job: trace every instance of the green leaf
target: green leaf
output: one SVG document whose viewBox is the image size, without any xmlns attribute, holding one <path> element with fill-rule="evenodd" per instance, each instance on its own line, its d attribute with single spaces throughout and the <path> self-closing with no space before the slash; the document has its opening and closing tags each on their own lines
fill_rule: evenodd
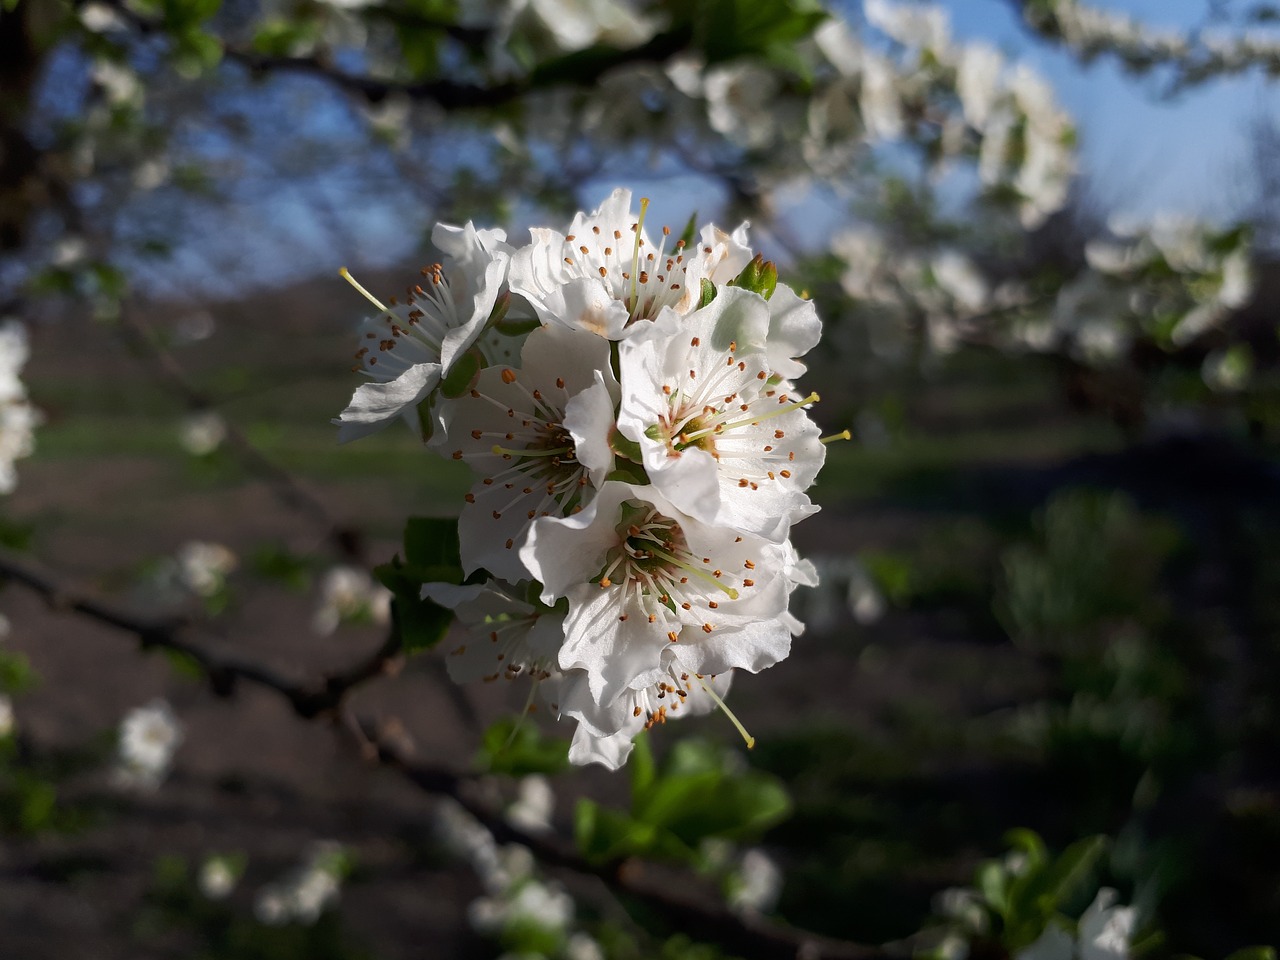
<svg viewBox="0 0 1280 960">
<path fill-rule="evenodd" d="M 461 573 L 460 544 L 456 518 L 422 517 L 412 517 L 407 520 L 404 537 L 405 555 L 408 565 L 425 567 L 446 566 L 457 567 Z M 456 582 L 461 583 L 461 575 Z"/>
<path fill-rule="evenodd" d="M 594 863 L 601 863 L 627 856 L 643 854 L 653 847 L 656 835 L 655 829 L 650 825 L 637 822 L 623 812 L 608 809 L 586 798 L 580 799 L 575 809 L 575 841 L 579 851 L 586 859 Z"/>
<path fill-rule="evenodd" d="M 1003 865 L 997 861 L 984 861 L 979 867 L 976 873 L 976 885 L 991 908 L 1002 917 L 1006 917 L 1008 910 L 1007 892 L 1009 877 Z"/>
<path fill-rule="evenodd" d="M 683 243 L 686 247 L 694 245 L 698 238 L 697 213 L 695 210 L 691 215 L 679 239 L 678 243 Z"/>
<path fill-rule="evenodd" d="M 1257 945 L 1242 948 L 1235 951 L 1226 957 L 1226 960 L 1277 960 L 1277 951 L 1274 947 Z"/>
<path fill-rule="evenodd" d="M 415 592 L 396 592 L 392 600 L 391 607 L 393 625 L 399 634 L 403 651 L 410 654 L 433 648 L 444 638 L 454 618 L 453 611 L 440 606 L 431 601 L 418 597 Z M 415 586 L 412 590 L 417 591 L 421 587 Z"/>
<path fill-rule="evenodd" d="M 646 796 L 655 781 L 656 773 L 655 763 L 647 731 L 642 731 L 633 739 L 633 750 L 628 763 L 633 801 L 633 808 L 636 804 L 636 799 Z"/>
<path fill-rule="evenodd" d="M 521 776 L 532 774 L 554 774 L 568 768 L 568 740 L 543 736 L 537 726 L 527 718 L 504 718 L 485 730 L 477 762 L 479 767 L 487 772 Z"/>
</svg>

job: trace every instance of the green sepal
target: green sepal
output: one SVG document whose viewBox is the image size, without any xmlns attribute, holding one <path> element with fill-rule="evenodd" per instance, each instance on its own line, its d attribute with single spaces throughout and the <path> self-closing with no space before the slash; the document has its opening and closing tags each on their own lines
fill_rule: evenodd
<svg viewBox="0 0 1280 960">
<path fill-rule="evenodd" d="M 629 439 L 614 427 L 609 433 L 609 447 L 618 456 L 637 463 L 641 463 L 643 459 L 642 451 L 638 443 Z"/>
<path fill-rule="evenodd" d="M 716 295 L 716 286 L 709 280 L 704 278 L 701 282 L 701 294 L 698 309 L 705 307 L 713 301 Z"/>
<path fill-rule="evenodd" d="M 511 300 L 511 295 L 508 290 L 496 298 L 494 306 L 485 324 L 485 328 L 498 326 L 503 323 L 510 306 Z"/>
<path fill-rule="evenodd" d="M 766 300 L 770 299 L 777 287 L 778 277 L 776 265 L 771 261 L 765 261 L 762 254 L 757 254 L 730 284 L 760 295 Z"/>
<path fill-rule="evenodd" d="M 483 356 L 477 348 L 473 347 L 457 359 L 449 373 L 442 381 L 440 387 L 441 392 L 446 398 L 454 399 L 463 395 L 472 388 L 479 373 L 483 366 Z"/>
</svg>

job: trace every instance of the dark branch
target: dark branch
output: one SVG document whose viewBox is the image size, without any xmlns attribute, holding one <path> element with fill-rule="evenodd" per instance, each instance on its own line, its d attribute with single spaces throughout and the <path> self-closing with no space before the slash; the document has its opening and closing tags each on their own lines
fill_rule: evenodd
<svg viewBox="0 0 1280 960">
<path fill-rule="evenodd" d="M 665 915 L 673 925 L 705 941 L 715 942 L 747 960 L 890 960 L 891 954 L 877 947 L 830 939 L 756 916 L 735 914 L 721 903 L 689 895 L 687 882 L 670 882 L 671 877 L 654 866 L 633 859 L 596 864 L 583 859 L 570 844 L 558 837 L 529 834 L 505 821 L 500 812 L 476 797 L 470 776 L 415 760 L 406 738 L 368 720 L 352 720 L 368 757 L 395 771 L 425 792 L 453 798 L 501 842 L 526 846 L 544 865 L 600 878 L 615 892 L 640 899 Z M 216 693 L 227 696 L 239 679 L 273 691 L 285 698 L 302 718 L 338 717 L 347 694 L 365 681 L 394 670 L 400 661 L 400 643 L 394 632 L 383 645 L 355 664 L 311 684 L 295 681 L 261 664 L 220 654 L 185 637 L 195 624 L 187 618 L 152 619 L 83 593 L 9 551 L 0 550 L 0 577 L 25 586 L 46 599 L 54 609 L 67 610 L 136 636 L 144 648 L 163 648 L 184 654 L 201 668 Z"/>
</svg>

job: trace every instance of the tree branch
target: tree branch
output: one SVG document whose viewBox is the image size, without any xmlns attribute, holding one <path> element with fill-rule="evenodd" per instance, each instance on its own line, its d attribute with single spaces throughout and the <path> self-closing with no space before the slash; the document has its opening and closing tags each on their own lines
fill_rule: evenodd
<svg viewBox="0 0 1280 960">
<path fill-rule="evenodd" d="M 411 744 L 368 719 L 354 719 L 368 757 L 398 773 L 425 793 L 450 797 L 477 819 L 499 842 L 525 845 L 544 865 L 602 879 L 614 892 L 637 898 L 666 916 L 673 925 L 699 939 L 715 943 L 748 960 L 891 960 L 893 955 L 881 948 L 828 938 L 753 915 L 738 915 L 708 897 L 696 899 L 688 895 L 689 883 L 672 883 L 670 873 L 636 859 L 593 864 L 579 855 L 570 843 L 556 836 L 532 835 L 508 823 L 498 811 L 475 795 L 472 776 L 414 759 Z M 323 677 L 318 683 L 301 683 L 260 664 L 218 653 L 183 636 L 196 624 L 189 618 L 150 618 L 83 593 L 48 572 L 6 550 L 0 549 L 0 576 L 24 586 L 48 600 L 52 607 L 79 614 L 137 637 L 143 648 L 171 649 L 188 657 L 202 669 L 216 694 L 229 696 L 238 680 L 250 682 L 283 696 L 300 717 L 339 716 L 347 694 L 369 679 L 394 670 L 401 657 L 399 639 L 394 629 L 382 646 L 348 668 Z"/>
</svg>

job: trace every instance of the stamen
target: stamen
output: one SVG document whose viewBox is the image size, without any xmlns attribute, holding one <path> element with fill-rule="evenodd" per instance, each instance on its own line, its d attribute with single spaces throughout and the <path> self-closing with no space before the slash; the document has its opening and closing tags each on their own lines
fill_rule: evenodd
<svg viewBox="0 0 1280 960">
<path fill-rule="evenodd" d="M 640 215 L 635 230 L 635 240 L 631 272 L 631 301 L 629 305 L 629 313 L 634 313 L 638 305 L 638 275 L 641 239 L 644 221 L 650 201 L 647 197 L 640 200 Z"/>
<path fill-rule="evenodd" d="M 698 676 L 699 683 L 707 694 L 715 703 L 719 709 L 723 711 L 733 724 L 743 738 L 748 749 L 754 749 L 755 739 L 748 732 L 733 712 L 727 706 L 722 699 L 702 677 Z"/>
<path fill-rule="evenodd" d="M 521 457 L 550 456 L 556 456 L 572 452 L 574 448 L 570 446 L 548 449 L 534 449 L 530 448 L 520 449 L 510 449 L 495 445 L 490 449 L 494 454 Z"/>
<path fill-rule="evenodd" d="M 377 300 L 370 292 L 354 279 L 345 266 L 340 268 L 339 272 L 342 277 L 360 293 L 382 312 L 389 312 L 387 307 Z"/>
<path fill-rule="evenodd" d="M 727 423 L 722 423 L 688 434 L 683 435 L 682 442 L 686 445 L 733 428 L 744 426 L 755 426 L 764 421 L 819 402 L 820 396 L 815 392 L 799 401 L 781 405 L 765 414 Z"/>
<path fill-rule="evenodd" d="M 650 549 L 651 553 L 671 563 L 721 590 L 732 599 L 737 599 L 739 595 L 737 590 L 723 583 L 704 570 L 681 560 L 666 551 L 654 547 Z"/>
<path fill-rule="evenodd" d="M 843 440 L 847 441 L 852 439 L 852 435 L 849 429 L 846 429 L 838 433 L 820 439 L 820 443 L 827 444 L 837 441 Z"/>
</svg>

